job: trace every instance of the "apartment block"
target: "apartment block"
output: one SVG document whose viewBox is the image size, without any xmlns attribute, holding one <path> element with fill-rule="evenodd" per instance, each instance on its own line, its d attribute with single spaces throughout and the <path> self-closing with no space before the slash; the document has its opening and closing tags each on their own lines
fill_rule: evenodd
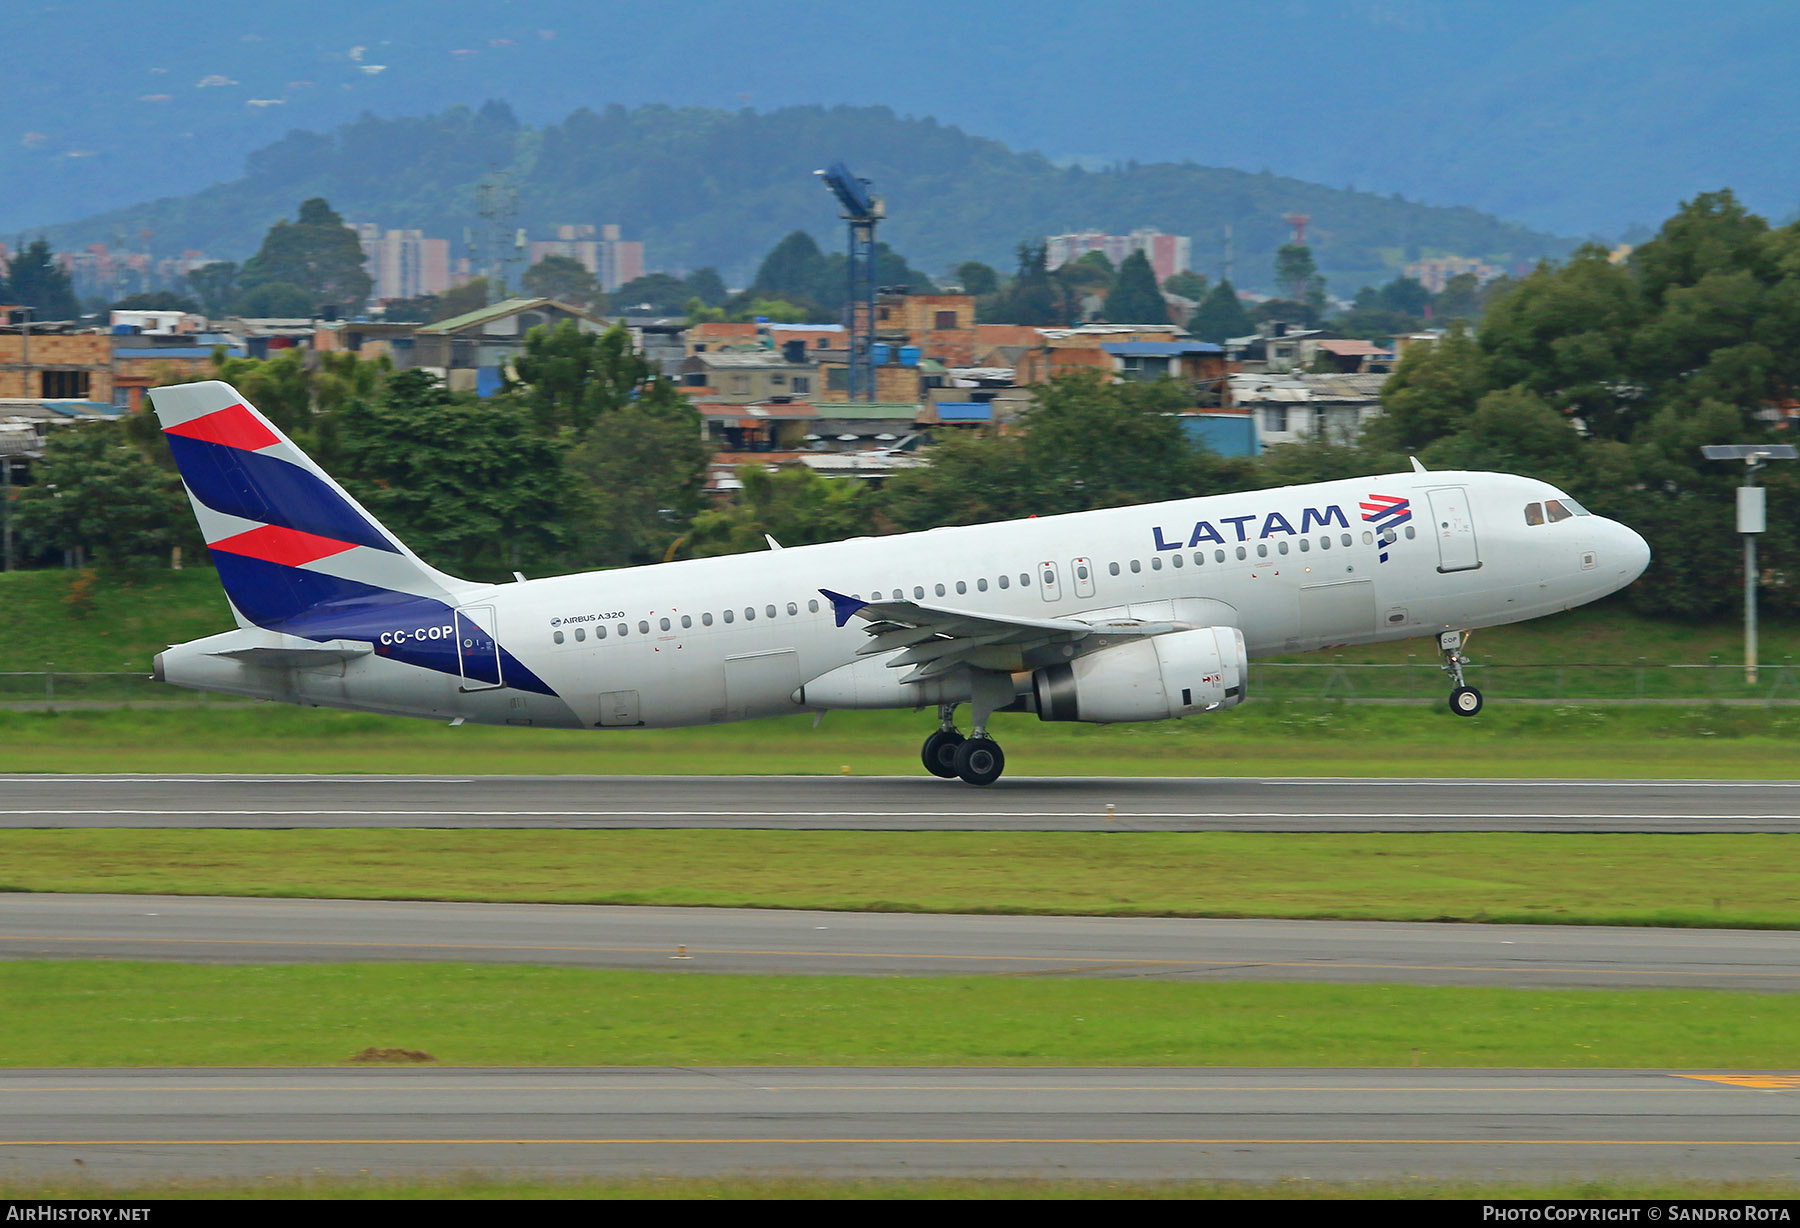
<svg viewBox="0 0 1800 1228">
<path fill-rule="evenodd" d="M 1190 270 L 1191 241 L 1190 237 L 1167 234 L 1148 228 L 1140 228 L 1127 235 L 1112 235 L 1094 231 L 1051 236 L 1046 238 L 1046 265 L 1052 271 L 1091 251 L 1103 252 L 1115 268 L 1134 252 L 1143 252 L 1149 261 L 1159 284 L 1175 273 Z"/>
</svg>

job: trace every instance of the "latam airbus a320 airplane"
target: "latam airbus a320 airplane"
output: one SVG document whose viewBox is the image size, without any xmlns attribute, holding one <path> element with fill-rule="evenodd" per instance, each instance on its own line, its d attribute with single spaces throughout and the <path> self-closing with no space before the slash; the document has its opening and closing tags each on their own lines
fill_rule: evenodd
<svg viewBox="0 0 1800 1228">
<path fill-rule="evenodd" d="M 1483 700 L 1462 678 L 1468 630 L 1530 619 L 1592 601 L 1631 583 L 1650 561 L 1645 539 L 1539 480 L 1485 472 L 1413 472 L 804 547 L 500 584 L 461 581 L 423 563 L 227 383 L 206 382 L 155 389 L 151 396 L 239 627 L 158 653 L 153 675 L 174 685 L 308 705 L 481 723 L 605 730 L 704 724 L 828 709 L 937 708 L 938 725 L 921 750 L 928 772 L 985 786 L 1001 776 L 1005 756 L 987 730 L 992 712 L 1029 710 L 1045 721 L 1143 722 L 1216 712 L 1244 702 L 1250 657 L 1434 634 L 1453 683 L 1451 710 L 1472 717 Z M 971 733 L 957 731 L 955 711 L 971 706 Z"/>
</svg>

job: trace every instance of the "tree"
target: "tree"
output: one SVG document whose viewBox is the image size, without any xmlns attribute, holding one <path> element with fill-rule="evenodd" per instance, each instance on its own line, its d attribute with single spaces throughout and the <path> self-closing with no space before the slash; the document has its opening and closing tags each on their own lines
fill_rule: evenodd
<svg viewBox="0 0 1800 1228">
<path fill-rule="evenodd" d="M 134 310 L 157 311 L 176 311 L 184 313 L 198 313 L 201 309 L 197 303 L 172 291 L 165 290 L 134 294 L 110 304 L 107 311 Z"/>
<path fill-rule="evenodd" d="M 227 357 L 221 347 L 214 350 L 213 361 L 218 370 L 217 378 L 230 384 L 287 434 L 295 435 L 311 428 L 313 410 L 313 381 L 300 348 L 278 350 L 275 357 L 264 361 L 249 357 Z"/>
<path fill-rule="evenodd" d="M 334 416 L 337 477 L 378 518 L 420 555 L 468 578 L 500 581 L 516 569 L 549 569 L 561 560 L 571 490 L 558 444 L 537 430 L 530 411 L 501 398 L 452 397 L 430 373 L 414 368 L 392 376 L 380 400 L 352 400 Z"/>
<path fill-rule="evenodd" d="M 767 298 L 780 298 L 796 302 L 819 302 L 829 272 L 826 257 L 810 234 L 802 230 L 795 230 L 785 237 L 766 255 L 748 289 Z"/>
<path fill-rule="evenodd" d="M 1455 325 L 1436 343 L 1409 346 L 1381 392 L 1383 414 L 1368 426 L 1364 436 L 1372 445 L 1403 454 L 1415 453 L 1433 442 L 1462 428 L 1487 388 L 1487 357 L 1462 325 Z"/>
<path fill-rule="evenodd" d="M 479 310 L 487 305 L 488 284 L 486 277 L 478 277 L 436 296 L 429 312 L 429 322 L 437 323 Z"/>
<path fill-rule="evenodd" d="M 1068 325 L 1070 318 L 1069 308 L 1063 294 L 1048 272 L 1045 244 L 1021 243 L 1017 250 L 1019 267 L 1012 284 L 997 296 L 983 322 L 1007 323 L 1036 326 Z"/>
<path fill-rule="evenodd" d="M 1161 324 L 1169 322 L 1167 305 L 1158 287 L 1148 259 L 1142 251 L 1131 253 L 1122 263 L 1116 283 L 1106 298 L 1102 313 L 1107 321 L 1115 323 Z"/>
<path fill-rule="evenodd" d="M 684 280 L 692 295 L 700 299 L 703 304 L 714 308 L 724 303 L 729 296 L 729 291 L 715 267 L 707 266 L 696 270 L 688 275 Z"/>
<path fill-rule="evenodd" d="M 314 296 L 297 286 L 284 282 L 267 282 L 239 294 L 236 302 L 238 314 L 249 319 L 272 318 L 312 318 L 317 314 Z"/>
<path fill-rule="evenodd" d="M 526 336 L 524 350 L 514 361 L 515 381 L 509 389 L 531 413 L 541 430 L 547 433 L 566 428 L 582 435 L 604 417 L 634 402 L 653 404 L 667 417 L 688 402 L 634 346 L 628 329 L 617 323 L 602 333 L 583 332 L 572 320 L 563 320 L 552 329 L 534 328 Z"/>
<path fill-rule="evenodd" d="M 1208 278 L 1202 274 L 1189 270 L 1182 270 L 1163 280 L 1162 289 L 1167 293 L 1188 299 L 1197 304 L 1205 297 L 1208 287 Z"/>
<path fill-rule="evenodd" d="M 1302 301 L 1306 298 L 1314 278 L 1319 274 L 1308 245 L 1288 242 L 1277 249 L 1274 262 L 1275 284 L 1279 295 Z"/>
<path fill-rule="evenodd" d="M 736 469 L 743 490 L 734 506 L 703 511 L 694 519 L 687 551 L 697 557 L 767 550 L 765 533 L 787 547 L 842 540 L 870 532 L 873 499 L 867 487 L 859 480 L 826 478 L 803 466 L 770 473 L 763 465 L 746 465 Z"/>
<path fill-rule="evenodd" d="M 1195 310 L 1187 324 L 1188 331 L 1200 340 L 1221 344 L 1229 338 L 1247 336 L 1255 332 L 1255 327 L 1231 283 L 1222 279 L 1208 294 Z"/>
<path fill-rule="evenodd" d="M 553 254 L 546 256 L 524 273 L 521 279 L 521 288 L 528 296 L 549 298 L 579 307 L 587 307 L 602 298 L 598 281 L 580 262 L 565 256 Z"/>
<path fill-rule="evenodd" d="M 687 300 L 694 296 L 691 288 L 683 281 L 668 274 L 658 272 L 647 274 L 622 285 L 611 296 L 614 310 L 620 314 L 643 314 L 671 316 L 680 314 Z"/>
<path fill-rule="evenodd" d="M 636 400 L 601 416 L 565 459 L 576 502 L 572 538 L 572 560 L 587 567 L 657 562 L 700 507 L 710 452 L 705 442 L 701 417 L 683 398 Z"/>
<path fill-rule="evenodd" d="M 286 283 L 299 288 L 310 299 L 310 315 L 326 305 L 336 306 L 346 316 L 359 313 L 374 283 L 365 268 L 365 256 L 355 231 L 348 227 L 324 199 L 315 197 L 301 203 L 296 222 L 280 221 L 270 228 L 258 252 L 245 263 L 239 280 L 246 290 L 273 283 Z"/>
<path fill-rule="evenodd" d="M 209 318 L 218 319 L 234 313 L 235 299 L 239 292 L 239 267 L 235 262 L 215 261 L 189 271 L 186 278 L 190 287 L 196 295 Z"/>
<path fill-rule="evenodd" d="M 74 320 L 82 314 L 69 277 L 57 262 L 47 241 L 41 237 L 14 253 L 4 282 L 0 282 L 0 300 L 31 307 L 35 321 Z"/>
<path fill-rule="evenodd" d="M 999 275 L 990 265 L 977 261 L 966 261 L 956 266 L 954 274 L 962 286 L 964 293 L 978 297 L 991 294 L 999 290 Z"/>
<path fill-rule="evenodd" d="M 116 422 L 81 422 L 58 428 L 48 437 L 36 484 L 20 490 L 15 498 L 14 525 L 30 550 L 63 549 L 79 567 L 89 560 L 108 568 L 151 564 L 164 560 L 191 521 L 178 478 L 154 465 Z"/>
</svg>

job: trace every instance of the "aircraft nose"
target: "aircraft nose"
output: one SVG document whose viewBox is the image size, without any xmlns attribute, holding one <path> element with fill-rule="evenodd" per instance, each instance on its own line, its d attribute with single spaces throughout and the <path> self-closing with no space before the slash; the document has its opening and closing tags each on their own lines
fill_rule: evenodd
<svg viewBox="0 0 1800 1228">
<path fill-rule="evenodd" d="M 1638 578 L 1648 566 L 1651 556 L 1649 545 L 1641 535 L 1628 526 L 1615 522 L 1614 527 L 1620 540 L 1615 549 L 1620 561 L 1621 584 L 1628 584 Z"/>
</svg>

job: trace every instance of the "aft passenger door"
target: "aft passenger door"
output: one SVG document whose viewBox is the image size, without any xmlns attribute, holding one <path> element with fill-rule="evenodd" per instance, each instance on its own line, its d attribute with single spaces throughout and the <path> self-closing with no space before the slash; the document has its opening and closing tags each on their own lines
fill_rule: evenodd
<svg viewBox="0 0 1800 1228">
<path fill-rule="evenodd" d="M 1431 509 L 1433 530 L 1437 540 L 1439 559 L 1438 571 L 1446 573 L 1479 568 L 1481 564 L 1468 495 L 1464 488 L 1445 488 L 1430 491 L 1428 497 Z"/>
<path fill-rule="evenodd" d="M 498 688 L 503 684 L 498 644 L 494 632 L 483 628 L 482 622 L 490 628 L 495 625 L 494 607 L 482 606 L 457 611 L 455 617 L 459 663 L 463 681 L 461 689 L 465 692 Z"/>
</svg>

